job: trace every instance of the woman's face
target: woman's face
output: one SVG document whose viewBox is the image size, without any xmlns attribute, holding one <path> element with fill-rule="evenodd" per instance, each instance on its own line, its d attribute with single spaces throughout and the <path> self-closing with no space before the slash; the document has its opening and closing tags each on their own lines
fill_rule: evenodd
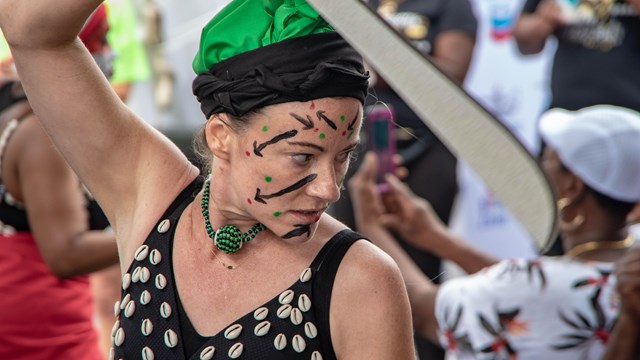
<svg viewBox="0 0 640 360">
<path fill-rule="evenodd" d="M 244 211 L 283 238 L 295 241 L 305 241 L 312 236 L 322 215 L 330 204 L 338 200 L 342 183 L 349 164 L 351 154 L 358 143 L 362 117 L 362 107 L 358 100 L 350 98 L 325 98 L 312 101 L 281 104 L 266 107 L 257 115 L 252 118 L 249 127 L 239 135 L 230 155 L 230 171 L 234 184 L 236 201 L 243 203 Z"/>
</svg>

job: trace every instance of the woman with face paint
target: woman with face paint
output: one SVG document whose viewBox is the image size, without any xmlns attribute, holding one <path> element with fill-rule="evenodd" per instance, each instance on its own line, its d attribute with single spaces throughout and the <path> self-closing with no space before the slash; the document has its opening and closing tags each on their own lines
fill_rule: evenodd
<svg viewBox="0 0 640 360">
<path fill-rule="evenodd" d="M 104 359 L 95 329 L 92 295 L 87 274 L 118 263 L 117 250 L 113 233 L 104 230 L 109 225 L 94 199 L 82 186 L 74 172 L 55 149 L 32 110 L 16 74 L 1 74 L 0 79 L 0 204 L 0 306 L 0 359 Z M 79 36 L 93 56 L 109 50 L 104 41 L 107 29 L 105 9 L 101 6 L 87 22 Z M 52 72 L 52 67 L 42 70 Z"/>
<path fill-rule="evenodd" d="M 197 74 L 193 88 L 207 121 L 198 137 L 207 170 L 201 174 L 171 142 L 123 106 L 76 39 L 77 31 L 99 1 L 49 0 L 34 1 L 0 0 L 0 24 L 14 53 L 17 67 L 34 108 L 55 144 L 102 206 L 117 236 L 122 272 L 122 299 L 114 307 L 117 318 L 113 328 L 113 358 L 174 359 L 198 358 L 203 359 L 414 359 L 410 310 L 405 288 L 397 266 L 386 254 L 325 213 L 326 208 L 337 199 L 351 153 L 357 144 L 368 77 L 356 52 L 304 1 L 233 0 L 205 26 L 193 65 Z M 19 17 L 4 16 L 11 11 Z"/>
</svg>

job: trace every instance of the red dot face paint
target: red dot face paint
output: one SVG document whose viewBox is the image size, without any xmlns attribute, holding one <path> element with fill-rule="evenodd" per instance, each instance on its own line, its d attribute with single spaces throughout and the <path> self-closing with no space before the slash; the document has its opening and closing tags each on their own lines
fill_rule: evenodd
<svg viewBox="0 0 640 360">
<path fill-rule="evenodd" d="M 246 151 L 245 154 L 247 157 L 251 157 L 249 156 L 251 155 L 249 151 Z"/>
<path fill-rule="evenodd" d="M 315 102 L 313 101 L 311 101 L 310 108 L 310 110 L 314 110 L 316 106 L 315 107 Z"/>
<path fill-rule="evenodd" d="M 320 129 L 319 128 L 315 128 L 314 131 L 315 132 L 319 132 Z"/>
<path fill-rule="evenodd" d="M 252 200 L 249 198 L 247 198 L 247 201 L 249 205 L 252 205 Z"/>
<path fill-rule="evenodd" d="M 345 131 L 343 131 L 342 134 L 343 137 L 347 135 L 347 132 Z"/>
</svg>

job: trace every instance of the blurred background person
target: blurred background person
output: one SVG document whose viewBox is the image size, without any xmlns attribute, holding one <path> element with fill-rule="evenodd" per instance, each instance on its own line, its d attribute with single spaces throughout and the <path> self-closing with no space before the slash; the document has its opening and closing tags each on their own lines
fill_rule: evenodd
<svg viewBox="0 0 640 360">
<path fill-rule="evenodd" d="M 566 255 L 559 257 L 543 257 L 536 259 L 511 259 L 500 261 L 468 244 L 451 233 L 435 214 L 429 203 L 414 194 L 393 175 L 388 175 L 389 193 L 377 192 L 375 182 L 376 160 L 369 154 L 362 167 L 349 183 L 356 210 L 357 228 L 394 258 L 402 270 L 409 293 L 416 331 L 435 340 L 439 339 L 448 352 L 463 358 L 580 359 L 600 359 L 618 313 L 618 297 L 615 292 L 614 263 L 628 251 L 635 241 L 627 226 L 627 217 L 640 197 L 640 114 L 625 108 L 604 105 L 591 107 L 574 112 L 554 108 L 543 115 L 540 125 L 541 133 L 547 145 L 541 163 L 557 197 L 559 230 Z M 447 280 L 441 287 L 432 283 L 391 237 L 396 232 L 425 250 L 455 262 L 471 275 Z"/>
<path fill-rule="evenodd" d="M 367 3 L 407 38 L 420 51 L 425 54 L 447 75 L 459 84 L 463 83 L 472 58 L 476 35 L 477 23 L 468 0 L 408 0 L 404 1 L 390 0 L 374 0 Z M 442 220 L 448 222 L 452 209 L 457 190 L 455 157 L 389 85 L 378 74 L 367 99 L 367 106 L 381 102 L 391 107 L 395 113 L 395 137 L 397 141 L 397 149 L 404 159 L 403 165 L 409 169 L 408 185 L 419 195 L 429 200 Z M 397 239 L 430 278 L 437 278 L 440 273 L 440 260 L 430 253 L 414 247 L 401 239 Z M 330 208 L 330 212 L 350 227 L 355 225 L 353 212 L 348 193 L 344 192 L 342 198 Z M 415 338 L 420 357 L 433 359 L 443 358 L 443 352 L 424 338 Z M 357 162 L 346 178 L 358 167 Z"/>
<path fill-rule="evenodd" d="M 549 84 L 551 98 L 549 108 L 559 108 L 575 110 L 598 104 L 609 104 L 640 111 L 640 56 L 640 0 L 526 0 L 521 14 L 514 29 L 514 34 L 518 47 L 523 54 L 536 54 L 543 50 L 550 39 L 557 39 L 557 46 L 552 63 Z M 563 253 L 559 239 L 548 251 L 550 255 Z"/>
<path fill-rule="evenodd" d="M 109 226 L 99 207 L 55 148 L 32 112 L 17 77 L 5 74 L 0 80 L 0 237 L 3 245 L 0 251 L 0 317 L 0 359 L 104 359 L 94 324 L 94 311 L 88 273 L 116 264 L 118 260 L 115 238 L 112 232 L 103 230 Z M 97 61 L 109 58 L 110 50 L 105 39 L 108 27 L 105 8 L 101 6 L 87 22 L 79 36 Z M 108 62 L 103 62 L 100 67 L 108 74 L 110 66 Z"/>
</svg>

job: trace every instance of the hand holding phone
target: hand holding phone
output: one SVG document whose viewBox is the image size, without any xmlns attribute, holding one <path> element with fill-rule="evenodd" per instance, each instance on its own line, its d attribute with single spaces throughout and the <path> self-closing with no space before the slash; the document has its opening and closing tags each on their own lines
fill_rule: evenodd
<svg viewBox="0 0 640 360">
<path fill-rule="evenodd" d="M 379 189 L 385 192 L 384 175 L 387 173 L 394 173 L 395 169 L 395 165 L 393 158 L 396 153 L 395 126 L 395 115 L 393 109 L 390 105 L 380 103 L 365 108 L 366 119 L 366 146 L 368 151 L 373 151 L 376 155 L 378 159 L 378 170 L 376 182 L 381 185 Z"/>
</svg>

